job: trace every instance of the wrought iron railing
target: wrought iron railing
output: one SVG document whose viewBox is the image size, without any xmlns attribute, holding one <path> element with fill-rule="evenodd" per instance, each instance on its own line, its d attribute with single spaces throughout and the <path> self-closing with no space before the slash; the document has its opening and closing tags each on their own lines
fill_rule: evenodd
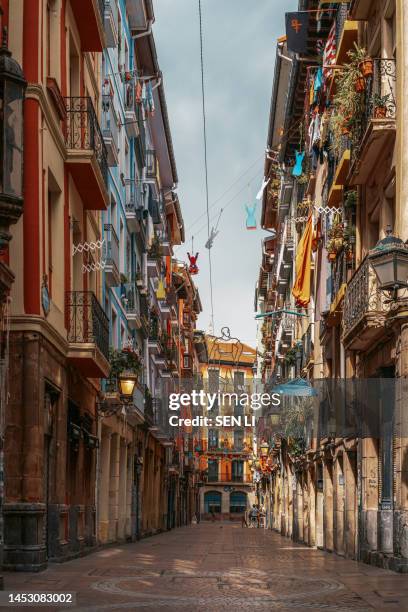
<svg viewBox="0 0 408 612">
<path fill-rule="evenodd" d="M 337 258 L 336 263 L 334 269 L 332 273 L 331 294 L 331 303 L 333 303 L 340 290 L 342 286 L 347 280 L 347 262 L 344 249 Z"/>
<path fill-rule="evenodd" d="M 124 83 L 124 103 L 125 111 L 135 112 L 136 103 L 135 100 L 135 83 L 133 78 Z"/>
<path fill-rule="evenodd" d="M 373 74 L 367 77 L 361 114 L 354 126 L 351 138 L 352 162 L 359 156 L 362 141 L 372 120 L 377 119 L 395 119 L 397 110 L 396 101 L 396 60 L 392 58 L 388 59 L 373 59 Z"/>
<path fill-rule="evenodd" d="M 141 164 L 144 167 L 146 163 L 146 132 L 142 109 L 140 105 L 136 105 L 136 117 L 139 134 L 136 141 L 137 147 L 139 151 L 140 158 Z"/>
<path fill-rule="evenodd" d="M 377 277 L 366 256 L 348 284 L 346 292 L 344 304 L 343 325 L 343 335 L 346 336 L 368 315 L 377 316 L 379 322 L 382 322 L 390 307 L 386 302 L 386 298 L 379 288 Z"/>
<path fill-rule="evenodd" d="M 157 162 L 156 153 L 153 149 L 149 149 L 147 150 L 146 151 L 146 178 L 149 179 L 156 179 L 157 175 Z"/>
<path fill-rule="evenodd" d="M 341 37 L 343 32 L 345 21 L 347 20 L 348 12 L 348 3 L 341 3 L 338 8 L 336 14 L 336 21 L 335 19 L 336 27 L 336 47 L 338 50 L 340 43 Z"/>
<path fill-rule="evenodd" d="M 119 141 L 119 132 L 118 123 L 114 113 L 113 104 L 113 99 L 111 94 L 103 94 L 102 99 L 102 133 L 105 139 L 111 139 L 117 150 L 118 149 Z"/>
<path fill-rule="evenodd" d="M 120 289 L 121 297 L 121 301 L 124 308 L 127 314 L 136 315 L 140 316 L 140 311 L 138 295 L 136 288 L 134 283 L 123 283 Z"/>
<path fill-rule="evenodd" d="M 111 224 L 105 224 L 104 227 L 105 239 L 103 252 L 106 265 L 112 265 L 116 267 L 116 270 L 119 270 L 119 240 L 113 225 Z"/>
<path fill-rule="evenodd" d="M 90 291 L 74 291 L 70 292 L 66 292 L 65 300 L 66 304 L 66 312 L 68 327 L 68 342 L 78 344 L 95 344 L 106 358 L 107 360 L 109 356 L 109 323 L 108 318 L 94 293 Z"/>
<path fill-rule="evenodd" d="M 313 335 L 313 325 L 314 324 L 310 323 L 306 332 L 303 336 L 302 339 L 303 350 L 302 354 L 303 360 L 303 366 L 306 366 L 312 357 L 314 348 Z"/>
<path fill-rule="evenodd" d="M 106 147 L 92 101 L 90 97 L 66 97 L 65 101 L 67 114 L 65 124 L 65 144 L 68 149 L 93 151 L 98 162 L 104 180 L 107 185 L 108 179 L 108 157 Z"/>
<path fill-rule="evenodd" d="M 132 212 L 143 207 L 143 195 L 142 191 L 141 184 L 137 179 L 132 179 L 127 182 L 126 189 L 126 201 L 125 206 L 126 212 Z"/>
</svg>

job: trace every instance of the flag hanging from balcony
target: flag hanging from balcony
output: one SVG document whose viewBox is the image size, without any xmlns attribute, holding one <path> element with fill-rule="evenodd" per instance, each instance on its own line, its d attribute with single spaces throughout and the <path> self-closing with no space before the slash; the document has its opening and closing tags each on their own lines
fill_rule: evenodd
<svg viewBox="0 0 408 612">
<path fill-rule="evenodd" d="M 336 41 L 336 22 L 334 21 L 329 34 L 324 51 L 323 56 L 323 75 L 325 80 L 331 77 L 333 72 L 330 68 L 330 66 L 335 65 L 336 59 L 336 48 L 337 50 Z"/>
<path fill-rule="evenodd" d="M 310 212 L 304 232 L 298 246 L 295 265 L 295 283 L 292 290 L 292 293 L 295 298 L 297 306 L 305 307 L 309 304 L 311 295 L 311 264 L 312 254 L 313 232 L 313 216 Z"/>
<path fill-rule="evenodd" d="M 309 13 L 305 12 L 291 12 L 285 14 L 286 20 L 286 26 L 287 46 L 288 50 L 297 53 L 303 53 L 307 52 L 309 16 Z"/>
</svg>

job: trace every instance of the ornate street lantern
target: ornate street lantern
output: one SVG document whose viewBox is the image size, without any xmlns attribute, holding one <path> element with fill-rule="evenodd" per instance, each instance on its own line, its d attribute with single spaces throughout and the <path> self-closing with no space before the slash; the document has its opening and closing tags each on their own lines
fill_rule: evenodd
<svg viewBox="0 0 408 612">
<path fill-rule="evenodd" d="M 392 295 L 392 300 L 397 300 L 398 296 L 398 290 L 404 288 L 408 288 L 408 247 L 401 239 L 393 235 L 389 225 L 386 233 L 386 237 L 378 242 L 376 246 L 371 251 L 369 255 L 369 260 L 376 274 L 381 291 L 389 291 Z"/>
<path fill-rule="evenodd" d="M 6 247 L 10 239 L 9 226 L 16 223 L 22 213 L 23 203 L 23 103 L 27 84 L 20 66 L 17 61 L 13 59 L 7 47 L 7 40 L 4 34 L 2 47 L 0 49 L 0 178 L 0 249 Z"/>
<path fill-rule="evenodd" d="M 260 446 L 261 456 L 265 457 L 266 456 L 268 455 L 269 445 L 266 441 L 263 441 Z"/>
<path fill-rule="evenodd" d="M 129 405 L 133 400 L 133 393 L 138 379 L 137 375 L 132 371 L 123 371 L 118 378 L 119 390 L 122 402 Z"/>
</svg>

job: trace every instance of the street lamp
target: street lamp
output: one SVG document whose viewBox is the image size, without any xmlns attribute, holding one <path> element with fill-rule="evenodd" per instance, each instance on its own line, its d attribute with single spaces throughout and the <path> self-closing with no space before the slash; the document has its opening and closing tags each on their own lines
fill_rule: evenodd
<svg viewBox="0 0 408 612">
<path fill-rule="evenodd" d="M 119 390 L 121 399 L 124 404 L 130 404 L 133 400 L 133 395 L 134 391 L 138 378 L 136 373 L 132 371 L 128 370 L 121 373 L 118 378 Z"/>
<path fill-rule="evenodd" d="M 369 260 L 376 274 L 379 284 L 380 290 L 390 292 L 394 301 L 398 300 L 398 290 L 404 288 L 408 288 L 408 246 L 399 238 L 393 235 L 390 226 L 388 226 L 385 238 L 379 241 L 369 255 Z"/>
<path fill-rule="evenodd" d="M 0 49 L 0 249 L 6 247 L 10 239 L 9 226 L 17 222 L 23 210 L 23 103 L 27 84 L 20 66 L 16 60 L 12 58 L 11 53 L 7 47 L 6 35 L 4 35 L 2 45 Z"/>
<path fill-rule="evenodd" d="M 269 445 L 266 441 L 263 441 L 260 446 L 261 456 L 265 457 L 266 456 L 268 455 Z"/>
</svg>

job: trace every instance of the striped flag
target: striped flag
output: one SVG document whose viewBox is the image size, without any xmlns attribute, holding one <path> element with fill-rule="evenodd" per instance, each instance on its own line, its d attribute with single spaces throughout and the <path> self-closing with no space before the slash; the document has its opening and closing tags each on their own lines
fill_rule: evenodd
<svg viewBox="0 0 408 612">
<path fill-rule="evenodd" d="M 336 22 L 334 21 L 327 40 L 323 56 L 323 74 L 325 79 L 331 78 L 333 71 L 326 66 L 334 65 L 336 60 Z"/>
</svg>

